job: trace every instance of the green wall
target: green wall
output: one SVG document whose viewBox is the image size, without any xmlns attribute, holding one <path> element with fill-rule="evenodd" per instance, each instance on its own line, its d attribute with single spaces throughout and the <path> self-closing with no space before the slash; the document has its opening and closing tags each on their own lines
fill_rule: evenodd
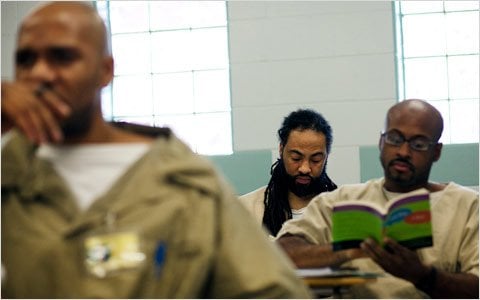
<svg viewBox="0 0 480 300">
<path fill-rule="evenodd" d="M 257 151 L 247 151 L 237 152 L 231 155 L 227 155 L 207 156 L 234 187 L 238 195 L 247 193 L 259 187 L 267 184 L 270 178 L 271 156 L 271 151 L 267 150 L 259 150 Z M 443 182 L 454 181 L 459 184 L 467 186 L 479 186 L 479 143 L 475 144 L 460 144 L 444 145 L 441 158 L 432 166 L 431 180 L 439 182 Z M 377 146 L 362 146 L 359 148 L 360 170 L 360 178 L 362 183 L 372 178 L 377 178 L 383 176 L 383 172 L 379 160 L 379 151 Z"/>
<path fill-rule="evenodd" d="M 225 155 L 207 156 L 225 176 L 235 189 L 238 195 L 242 195 L 267 184 L 270 178 L 271 156 L 271 151 L 265 150 L 260 150 L 258 151 L 247 151 L 237 152 L 231 155 Z"/>
<path fill-rule="evenodd" d="M 440 160 L 433 164 L 430 178 L 432 181 L 443 182 L 453 181 L 462 185 L 469 186 L 479 186 L 479 143 L 475 144 L 455 144 L 443 145 L 442 153 Z M 369 179 L 383 176 L 383 171 L 380 164 L 379 157 L 379 151 L 378 146 L 362 146 L 360 150 L 361 183 Z"/>
</svg>

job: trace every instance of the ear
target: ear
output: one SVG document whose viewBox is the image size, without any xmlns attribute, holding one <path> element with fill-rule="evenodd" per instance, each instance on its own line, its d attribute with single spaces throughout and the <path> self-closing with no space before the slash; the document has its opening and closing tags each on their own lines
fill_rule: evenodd
<svg viewBox="0 0 480 300">
<path fill-rule="evenodd" d="M 280 143 L 279 146 L 279 157 L 282 158 L 283 148 L 284 150 L 284 145 Z"/>
<path fill-rule="evenodd" d="M 439 160 L 440 159 L 443 146 L 443 144 L 441 143 L 439 143 L 434 146 L 433 161 L 435 162 Z"/>
<path fill-rule="evenodd" d="M 114 62 L 112 57 L 110 56 L 105 56 L 102 61 L 101 80 L 101 86 L 104 87 L 108 85 L 112 80 L 114 75 Z"/>
<path fill-rule="evenodd" d="M 380 136 L 378 143 L 378 147 L 381 153 L 383 146 L 382 136 Z"/>
</svg>

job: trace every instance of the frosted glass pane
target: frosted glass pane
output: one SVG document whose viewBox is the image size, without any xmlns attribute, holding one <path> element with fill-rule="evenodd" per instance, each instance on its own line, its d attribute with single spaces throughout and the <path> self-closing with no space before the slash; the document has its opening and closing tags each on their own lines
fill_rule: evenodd
<svg viewBox="0 0 480 300">
<path fill-rule="evenodd" d="M 447 34 L 447 50 L 449 54 L 464 54 L 479 53 L 479 11 L 475 12 L 468 12 L 450 13 L 446 14 Z"/>
<path fill-rule="evenodd" d="M 431 56 L 434 55 L 445 55 L 446 45 L 445 18 L 443 14 L 434 14 L 430 15 L 419 15 L 405 16 L 403 19 L 403 47 L 405 57 Z"/>
<path fill-rule="evenodd" d="M 186 73 L 179 73 L 159 75 L 154 75 L 153 80 L 155 114 L 170 114 L 193 113 L 194 104 L 193 99 L 193 85 L 192 72 Z"/>
<path fill-rule="evenodd" d="M 197 51 L 192 47 L 191 38 L 191 32 L 182 30 L 182 31 L 159 32 L 152 34 L 152 69 L 153 73 L 158 73 L 182 71 L 192 70 L 192 56 L 194 51 Z"/>
<path fill-rule="evenodd" d="M 230 113 L 227 112 L 223 113 L 213 113 L 196 115 L 196 119 L 197 127 L 196 125 L 197 133 L 197 152 L 205 155 L 226 154 L 232 153 L 231 136 L 231 126 Z"/>
<path fill-rule="evenodd" d="M 216 71 L 198 71 L 194 72 L 194 86 L 195 108 L 195 112 L 205 112 L 226 111 L 230 111 L 230 96 L 229 77 L 228 70 L 220 70 Z"/>
<path fill-rule="evenodd" d="M 110 8 L 111 30 L 112 34 L 119 33 L 134 32 L 149 31 L 149 16 L 148 3 L 144 1 L 110 1 Z"/>
<path fill-rule="evenodd" d="M 192 42 L 191 46 L 192 52 L 192 65 L 194 70 L 204 69 L 225 68 L 228 66 L 228 47 L 227 32 L 226 28 L 215 28 L 211 29 L 200 29 L 192 31 Z"/>
<path fill-rule="evenodd" d="M 459 1 L 453 0 L 451 1 L 445 1 L 445 11 L 454 11 L 473 10 L 478 10 L 479 8 L 479 1 Z"/>
<path fill-rule="evenodd" d="M 102 103 L 102 113 L 103 117 L 107 120 L 111 120 L 113 115 L 112 109 L 111 94 L 111 84 L 106 87 L 102 89 L 101 95 Z"/>
<path fill-rule="evenodd" d="M 151 93 L 152 89 L 151 84 L 151 76 L 121 76 L 119 77 L 115 77 L 113 85 L 113 97 L 114 101 L 113 108 L 113 115 L 122 117 L 127 116 L 152 115 L 152 97 Z"/>
<path fill-rule="evenodd" d="M 451 98 L 479 98 L 479 80 L 480 82 L 479 73 L 479 55 L 470 55 L 468 56 L 454 56 L 448 58 L 449 94 Z"/>
<path fill-rule="evenodd" d="M 155 1 L 150 4 L 151 13 L 150 22 L 152 30 L 162 30 L 188 28 L 218 26 L 226 26 L 226 11 L 225 2 L 221 1 Z"/>
<path fill-rule="evenodd" d="M 470 100 L 455 100 L 450 102 L 451 118 L 451 124 L 452 132 L 456 132 L 452 137 L 451 143 L 479 143 L 479 99 L 472 99 Z"/>
<path fill-rule="evenodd" d="M 402 14 L 416 13 L 437 12 L 442 12 L 443 10 L 443 5 L 442 1 L 400 1 L 400 5 Z"/>
<path fill-rule="evenodd" d="M 149 34 L 145 33 L 143 34 L 136 34 L 114 35 L 112 38 L 113 52 L 115 64 L 115 75 L 129 75 L 145 73 L 150 73 L 151 58 L 150 45 L 150 38 Z"/>
<path fill-rule="evenodd" d="M 169 127 L 173 131 L 176 136 L 182 140 L 195 152 L 195 145 L 197 141 L 195 126 L 194 115 L 190 114 L 191 115 L 175 115 L 155 116 L 155 125 L 162 127 Z"/>
<path fill-rule="evenodd" d="M 404 59 L 405 71 L 406 98 L 419 98 L 428 100 L 439 99 L 448 99 L 448 86 L 446 64 L 446 59 L 442 57 L 438 58 L 414 59 Z"/>
<path fill-rule="evenodd" d="M 441 137 L 439 141 L 441 143 L 450 143 L 451 137 L 450 115 L 449 101 L 447 100 L 443 100 L 439 101 L 427 101 L 436 108 L 441 113 L 444 123 L 444 129 Z"/>
</svg>

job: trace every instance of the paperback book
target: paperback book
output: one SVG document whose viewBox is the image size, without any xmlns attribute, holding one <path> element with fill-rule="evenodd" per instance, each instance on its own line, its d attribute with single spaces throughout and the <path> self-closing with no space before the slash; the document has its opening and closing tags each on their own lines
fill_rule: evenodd
<svg viewBox="0 0 480 300">
<path fill-rule="evenodd" d="M 429 192 L 425 189 L 420 189 L 409 193 L 406 193 L 389 201 L 385 207 L 381 207 L 373 203 L 360 200 L 352 201 L 343 201 L 336 204 L 333 208 L 332 220 L 333 250 L 339 250 L 360 247 L 360 243 L 368 237 L 372 238 L 381 244 L 385 235 L 395 240 L 400 244 L 412 250 L 425 247 L 433 246 Z"/>
</svg>

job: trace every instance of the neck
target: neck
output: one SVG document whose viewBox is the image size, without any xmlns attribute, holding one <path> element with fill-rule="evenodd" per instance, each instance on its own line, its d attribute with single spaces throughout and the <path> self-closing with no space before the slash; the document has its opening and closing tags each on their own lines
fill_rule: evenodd
<svg viewBox="0 0 480 300">
<path fill-rule="evenodd" d="M 406 187 L 396 186 L 391 186 L 386 183 L 385 182 L 384 186 L 387 191 L 399 193 L 407 193 L 413 191 L 417 189 L 424 188 L 428 190 L 430 192 L 435 192 L 443 190 L 446 186 L 445 184 L 442 184 L 430 182 L 426 182 L 425 184 L 421 184 L 419 185 Z"/>
<path fill-rule="evenodd" d="M 304 197 L 299 197 L 293 193 L 289 191 L 288 194 L 288 198 L 289 204 L 291 209 L 300 209 L 308 205 L 308 204 L 314 196 L 315 195 Z"/>
</svg>

